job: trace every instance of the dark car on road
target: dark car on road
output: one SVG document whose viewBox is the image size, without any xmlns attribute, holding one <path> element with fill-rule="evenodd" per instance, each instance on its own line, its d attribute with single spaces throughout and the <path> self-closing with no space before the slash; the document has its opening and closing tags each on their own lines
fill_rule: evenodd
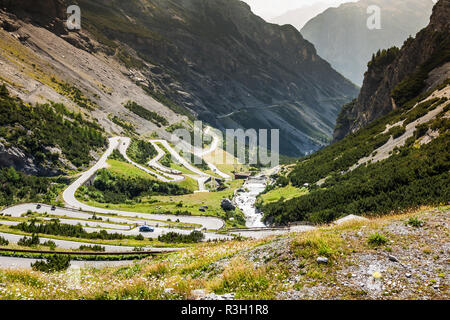
<svg viewBox="0 0 450 320">
<path fill-rule="evenodd" d="M 39 203 L 36 207 L 37 211 L 38 210 L 42 207 L 41 206 Z"/>
<path fill-rule="evenodd" d="M 54 204 L 51 208 L 52 211 L 55 211 L 56 210 L 56 206 Z"/>
<path fill-rule="evenodd" d="M 139 232 L 145 233 L 146 232 L 154 232 L 154 228 L 147 226 L 142 226 L 139 228 Z"/>
</svg>

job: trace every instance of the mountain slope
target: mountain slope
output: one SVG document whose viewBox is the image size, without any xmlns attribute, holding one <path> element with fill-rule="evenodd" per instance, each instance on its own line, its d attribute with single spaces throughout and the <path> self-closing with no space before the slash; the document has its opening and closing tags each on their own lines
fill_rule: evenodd
<svg viewBox="0 0 450 320">
<path fill-rule="evenodd" d="M 448 204 L 450 200 L 449 174 L 450 164 L 449 144 L 450 124 L 450 80 L 411 108 L 402 108 L 383 117 L 356 133 L 306 158 L 300 160 L 287 176 L 294 187 L 310 186 L 310 192 L 295 199 L 262 205 L 261 209 L 264 213 L 266 222 L 280 224 L 295 221 L 308 221 L 317 223 L 330 222 L 337 218 L 351 214 L 379 215 L 418 207 L 422 205 L 433 205 Z"/>
<path fill-rule="evenodd" d="M 433 4 L 432 0 L 401 0 L 397 1 L 383 0 L 362 0 L 355 3 L 348 3 L 335 8 L 331 8 L 309 21 L 301 30 L 303 36 L 314 44 L 320 56 L 331 63 L 336 70 L 358 85 L 362 84 L 364 72 L 371 57 L 377 50 L 401 45 L 408 36 L 413 35 L 428 24 Z M 368 30 L 367 21 L 370 15 L 367 11 L 367 7 L 375 5 L 381 8 L 381 30 Z"/>
<path fill-rule="evenodd" d="M 6 51 L 12 41 L 19 52 L 25 51 L 38 57 L 28 65 L 36 65 L 47 74 L 53 74 L 58 83 L 67 83 L 78 89 L 88 98 L 101 108 L 88 112 L 107 128 L 117 132 L 123 130 L 117 123 L 119 118 L 134 125 L 139 134 L 155 131 L 161 136 L 167 134 L 157 124 L 140 119 L 122 107 L 129 99 L 151 110 L 159 113 L 171 124 L 182 121 L 182 116 L 197 117 L 220 129 L 230 128 L 281 129 L 282 152 L 288 155 L 302 155 L 319 149 L 330 141 L 337 116 L 342 105 L 352 100 L 357 95 L 357 88 L 331 68 L 329 64 L 317 55 L 313 46 L 293 28 L 288 26 L 281 27 L 267 23 L 252 13 L 247 5 L 239 1 L 207 0 L 165 1 L 160 0 L 130 1 L 100 1 L 78 0 L 82 13 L 82 31 L 69 33 L 63 25 L 66 2 L 62 0 L 45 0 L 36 5 L 33 1 L 23 0 L 19 3 L 3 0 L 0 4 L 8 10 L 2 14 L 3 33 L 1 37 Z M 3 77 L 10 86 L 10 90 L 27 100 L 30 92 L 41 97 L 60 98 L 54 84 L 49 84 L 28 73 L 17 73 L 18 65 L 5 59 L 4 64 L 11 65 Z M 55 13 L 53 19 L 41 17 L 46 11 Z M 27 89 L 18 89 L 12 83 L 18 83 Z"/>
<path fill-rule="evenodd" d="M 86 32 L 68 32 L 64 27 L 65 9 L 49 21 L 40 17 L 46 12 L 51 4 L 62 6 L 62 1 L 41 1 L 37 3 L 23 0 L 19 8 L 16 2 L 6 2 L 15 6 L 0 11 L 0 84 L 5 83 L 12 95 L 17 96 L 27 103 L 46 103 L 50 101 L 64 104 L 72 111 L 81 112 L 86 118 L 95 119 L 110 134 L 124 134 L 124 128 L 116 123 L 126 122 L 133 125 L 136 134 L 140 135 L 155 131 L 162 137 L 170 136 L 164 129 L 159 127 L 159 121 L 152 122 L 138 116 L 123 106 L 131 100 L 165 118 L 170 124 L 179 122 L 187 118 L 177 114 L 156 100 L 135 83 L 137 75 L 133 77 L 129 76 L 127 68 L 117 61 L 114 57 L 108 56 L 96 51 L 101 45 Z M 0 8 L 6 4 L 1 2 Z"/>
<path fill-rule="evenodd" d="M 380 52 L 371 59 L 360 94 L 356 101 L 344 107 L 338 119 L 334 135 L 335 140 L 341 139 L 349 133 L 355 132 L 372 121 L 403 105 L 418 94 L 434 88 L 450 76 L 450 0 L 441 0 L 435 6 L 429 25 L 417 34 L 416 38 L 409 38 L 400 50 L 394 48 Z"/>
<path fill-rule="evenodd" d="M 344 108 L 343 114 L 350 112 L 346 122 L 362 125 L 360 129 L 353 132 L 341 140 L 298 162 L 287 175 L 288 181 L 295 187 L 309 186 L 310 193 L 291 200 L 261 205 L 267 222 L 279 224 L 294 221 L 329 222 L 341 216 L 352 214 L 381 215 L 425 205 L 449 204 L 450 200 L 449 174 L 450 164 L 450 101 L 450 77 L 448 65 L 448 53 L 450 0 L 442 0 L 437 3 L 429 26 L 419 33 L 416 39 L 409 39 L 401 50 L 396 48 L 381 52 L 370 63 L 365 82 L 358 100 Z M 358 109 L 361 98 L 370 101 L 363 110 Z M 380 108 L 385 100 L 390 108 Z M 395 103 L 391 104 L 391 92 Z M 280 176 L 280 181 L 287 179 Z"/>
<path fill-rule="evenodd" d="M 281 27 L 267 23 L 253 14 L 245 3 L 239 1 L 209 0 L 164 1 L 160 0 L 132 1 L 99 1 L 79 0 L 85 19 L 85 26 L 104 46 L 103 50 L 109 54 L 129 57 L 129 68 L 136 70 L 146 79 L 142 83 L 153 95 L 162 95 L 218 128 L 282 128 L 282 152 L 289 155 L 298 155 L 317 150 L 327 142 L 342 102 L 348 101 L 358 90 L 334 70 L 316 54 L 314 47 L 302 38 L 299 32 L 288 26 Z"/>
</svg>

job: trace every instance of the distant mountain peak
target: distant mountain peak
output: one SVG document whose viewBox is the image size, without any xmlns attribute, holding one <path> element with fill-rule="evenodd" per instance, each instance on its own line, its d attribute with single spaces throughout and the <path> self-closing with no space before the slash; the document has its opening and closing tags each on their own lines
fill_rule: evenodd
<svg viewBox="0 0 450 320">
<path fill-rule="evenodd" d="M 380 0 L 359 0 L 361 1 L 342 4 L 336 8 L 330 8 L 309 21 L 301 30 L 303 36 L 315 45 L 319 56 L 330 62 L 335 69 L 360 87 L 362 83 L 367 64 L 373 54 L 379 50 L 401 45 L 409 36 L 414 35 L 429 23 L 432 8 L 434 4 L 432 0 L 416 0 L 402 1 Z M 366 25 L 371 14 L 366 10 L 373 5 L 380 7 L 380 15 L 381 29 L 369 29 Z"/>
</svg>

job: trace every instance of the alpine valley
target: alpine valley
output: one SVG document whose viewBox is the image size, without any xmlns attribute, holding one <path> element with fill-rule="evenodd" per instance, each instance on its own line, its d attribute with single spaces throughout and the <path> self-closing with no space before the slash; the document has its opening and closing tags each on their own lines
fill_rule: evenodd
<svg viewBox="0 0 450 320">
<path fill-rule="evenodd" d="M 363 0 L 328 9 L 311 20 L 299 31 L 294 26 L 269 23 L 254 14 L 247 3 L 236 0 L 45 0 L 0 0 L 0 300 L 448 300 L 450 183 L 450 1 L 373 1 L 388 11 L 383 30 L 374 35 L 361 28 L 349 42 L 342 40 L 355 21 L 360 23 L 369 3 Z M 246 163 L 236 155 L 237 151 L 250 155 L 248 145 L 227 149 L 221 134 L 228 129 L 280 129 L 280 163 L 273 166 Z M 166 317 L 187 315 L 214 316 L 225 311 L 210 304 L 185 303 L 184 308 L 165 308 Z M 181 128 L 188 139 L 202 132 L 201 144 L 194 146 L 173 136 Z M 254 307 L 250 302 L 247 309 L 264 316 L 268 313 L 265 303 Z M 80 17 L 81 29 L 68 30 L 67 19 Z M 184 153 L 180 146 L 191 147 Z"/>
</svg>

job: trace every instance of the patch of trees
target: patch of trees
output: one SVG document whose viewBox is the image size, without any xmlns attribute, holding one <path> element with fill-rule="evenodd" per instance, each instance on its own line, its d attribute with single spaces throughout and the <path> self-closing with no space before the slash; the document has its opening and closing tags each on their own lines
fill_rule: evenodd
<svg viewBox="0 0 450 320">
<path fill-rule="evenodd" d="M 9 243 L 9 241 L 3 237 L 0 236 L 0 246 L 7 246 Z"/>
<path fill-rule="evenodd" d="M 151 122 L 155 123 L 158 127 L 165 126 L 169 124 L 167 120 L 162 116 L 158 114 L 155 112 L 147 110 L 147 109 L 133 101 L 128 101 L 125 105 L 124 107 L 140 117 Z"/>
<path fill-rule="evenodd" d="M 380 50 L 375 54 L 374 53 L 371 60 L 368 64 L 368 68 L 383 68 L 393 62 L 399 54 L 400 50 L 398 47 L 392 47 L 392 48 Z"/>
<path fill-rule="evenodd" d="M 445 101 L 438 98 L 434 98 L 421 103 L 416 106 L 416 107 L 406 114 L 404 123 L 402 124 L 405 126 L 424 116 L 429 112 L 435 109 L 436 108 Z"/>
<path fill-rule="evenodd" d="M 163 182 L 139 177 L 127 177 L 116 175 L 105 169 L 101 169 L 98 173 L 93 185 L 94 186 L 88 187 L 88 194 L 94 200 L 103 203 L 109 203 L 118 204 L 123 203 L 128 200 L 134 200 L 142 196 L 161 195 L 182 195 L 191 193 L 190 191 L 176 184 Z"/>
<path fill-rule="evenodd" d="M 81 245 L 79 248 L 80 251 L 84 251 L 101 252 L 105 252 L 105 247 L 98 245 Z"/>
<path fill-rule="evenodd" d="M 160 236 L 158 238 L 159 241 L 167 243 L 196 243 L 200 242 L 204 239 L 204 235 L 202 232 L 198 231 L 192 231 L 191 233 L 187 235 L 181 234 L 174 232 L 170 232 Z"/>
<path fill-rule="evenodd" d="M 148 141 L 132 139 L 131 143 L 127 151 L 127 155 L 130 159 L 139 164 L 143 165 L 147 165 L 147 163 L 157 155 L 157 152 L 153 145 Z"/>
<path fill-rule="evenodd" d="M 129 133 L 130 134 L 136 134 L 136 130 L 133 124 L 130 123 L 122 119 L 115 115 L 111 115 L 111 113 L 108 117 L 112 122 L 120 127 L 125 130 L 125 132 Z"/>
<path fill-rule="evenodd" d="M 418 67 L 418 71 L 408 76 L 394 88 L 392 95 L 397 105 L 402 106 L 415 98 L 419 92 L 423 91 L 426 86 L 426 80 L 430 71 L 450 61 L 450 39 L 448 36 L 448 32 L 436 32 L 434 35 L 435 41 L 438 45 L 433 54 L 425 63 Z"/>
<path fill-rule="evenodd" d="M 109 159 L 118 161 L 127 162 L 125 158 L 123 156 L 118 149 L 114 149 L 112 153 L 109 157 Z"/>
<path fill-rule="evenodd" d="M 51 188 L 50 184 L 51 180 L 49 178 L 32 176 L 17 171 L 13 167 L 9 168 L 0 168 L 0 206 L 8 206 L 16 203 L 22 201 L 38 202 L 50 194 Z"/>
<path fill-rule="evenodd" d="M 58 85 L 64 96 L 68 97 L 68 98 L 74 102 L 80 107 L 86 109 L 90 111 L 94 111 L 98 106 L 97 104 L 90 99 L 85 96 L 80 89 L 77 88 L 68 83 L 62 82 L 57 81 L 53 76 L 51 80 L 51 81 Z"/>
<path fill-rule="evenodd" d="M 17 244 L 20 246 L 32 247 L 37 246 L 40 244 L 40 239 L 37 235 L 33 233 L 31 237 L 24 237 L 20 239 L 19 240 Z"/>
<path fill-rule="evenodd" d="M 388 133 L 382 134 L 386 126 L 386 119 L 383 118 L 374 122 L 364 129 L 356 133 L 350 135 L 346 138 L 321 150 L 314 154 L 300 159 L 298 163 L 289 175 L 289 178 L 294 186 L 301 187 L 306 183 L 313 184 L 330 175 L 340 173 L 347 170 L 360 159 L 369 156 L 377 149 L 386 143 L 392 134 Z"/>
<path fill-rule="evenodd" d="M 448 204 L 450 200 L 450 172 L 450 154 L 443 150 L 450 150 L 450 138 L 448 129 L 444 134 L 418 149 L 411 146 L 405 146 L 389 158 L 383 161 L 360 167 L 353 171 L 345 174 L 332 174 L 320 189 L 316 187 L 307 195 L 287 201 L 268 204 L 263 207 L 265 221 L 271 221 L 277 224 L 283 224 L 294 221 L 309 221 L 317 223 L 325 223 L 348 214 L 368 214 L 376 215 L 385 214 L 407 208 L 413 208 L 422 205 L 431 205 Z"/>
<path fill-rule="evenodd" d="M 43 234 L 76 238 L 88 239 L 103 240 L 121 240 L 126 238 L 135 239 L 131 236 L 126 236 L 122 234 L 118 233 L 109 233 L 104 230 L 93 232 L 87 232 L 80 224 L 76 225 L 63 224 L 59 222 L 59 220 L 55 219 L 48 223 L 37 223 L 36 219 L 28 223 L 25 222 L 11 228 L 20 230 L 24 232 L 35 234 Z"/>
<path fill-rule="evenodd" d="M 192 121 L 196 120 L 192 112 L 188 109 L 176 103 L 162 93 L 157 91 L 152 90 L 148 87 L 143 85 L 140 85 L 143 90 L 149 95 L 176 113 L 182 115 L 186 116 Z"/>
<path fill-rule="evenodd" d="M 391 128 L 389 132 L 390 136 L 391 134 L 393 138 L 396 139 L 403 135 L 406 131 L 406 128 L 403 126 L 396 126 L 392 128 Z"/>
<path fill-rule="evenodd" d="M 46 257 L 46 261 L 37 261 L 31 265 L 31 266 L 34 271 L 38 271 L 48 273 L 57 272 L 66 270 L 70 267 L 70 263 L 71 259 L 69 255 L 54 255 L 47 258 Z"/>
<path fill-rule="evenodd" d="M 103 131 L 97 123 L 84 120 L 81 114 L 68 111 L 63 104 L 38 104 L 31 106 L 24 104 L 22 100 L 10 96 L 6 88 L 3 84 L 0 88 L 0 136 L 7 141 L 9 145 L 17 147 L 24 151 L 28 155 L 33 156 L 38 163 L 50 163 L 57 164 L 60 157 L 60 152 L 50 151 L 55 148 L 60 150 L 62 155 L 77 167 L 85 166 L 94 159 L 89 155 L 91 150 L 105 147 L 107 143 Z"/>
</svg>

